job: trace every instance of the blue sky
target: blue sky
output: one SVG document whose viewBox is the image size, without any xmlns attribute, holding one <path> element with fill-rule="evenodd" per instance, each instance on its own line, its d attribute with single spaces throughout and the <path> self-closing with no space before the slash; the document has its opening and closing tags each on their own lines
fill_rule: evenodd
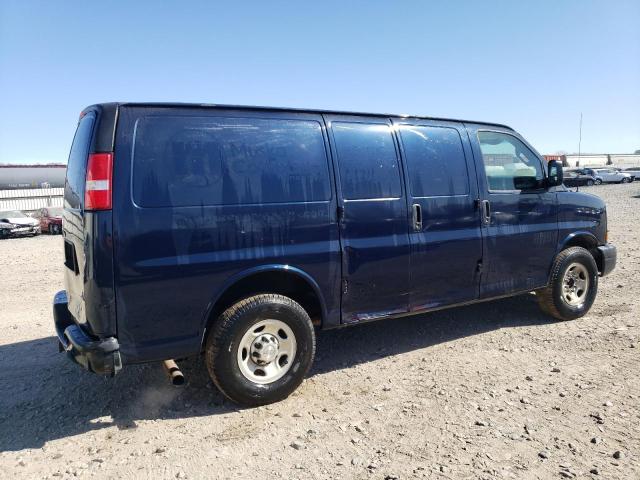
<svg viewBox="0 0 640 480">
<path fill-rule="evenodd" d="M 0 0 L 0 162 L 65 162 L 78 116 L 84 106 L 101 101 L 174 101 L 266 105 L 415 114 L 500 122 L 518 129 L 540 152 L 577 151 L 579 112 L 584 114 L 582 151 L 624 153 L 640 149 L 640 1 L 402 1 L 230 2 L 58 1 Z"/>
</svg>

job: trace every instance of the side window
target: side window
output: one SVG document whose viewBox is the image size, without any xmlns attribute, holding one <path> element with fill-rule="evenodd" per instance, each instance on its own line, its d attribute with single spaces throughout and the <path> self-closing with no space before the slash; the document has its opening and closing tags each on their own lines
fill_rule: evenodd
<svg viewBox="0 0 640 480">
<path fill-rule="evenodd" d="M 332 122 L 332 128 L 337 150 L 342 192 L 345 199 L 351 200 L 360 199 L 399 198 L 401 194 L 400 174 L 396 150 L 390 126 L 385 124 L 374 124 L 343 122 Z"/>
<path fill-rule="evenodd" d="M 89 112 L 79 121 L 71 148 L 68 160 L 64 195 L 65 201 L 70 207 L 75 209 L 82 208 L 84 204 L 84 196 L 86 169 L 87 162 L 95 120 L 95 114 Z"/>
<path fill-rule="evenodd" d="M 511 135 L 503 133 L 480 131 L 478 134 L 489 190 L 498 191 L 509 191 L 536 188 L 540 186 L 544 177 L 541 161 L 522 141 Z"/>
<path fill-rule="evenodd" d="M 317 121 L 261 118 L 170 116 L 147 116 L 137 120 L 134 142 L 133 196 L 137 204 L 144 207 L 219 205 L 321 201 L 330 200 L 331 194 L 328 161 L 321 126 Z"/>
<path fill-rule="evenodd" d="M 406 159 L 411 194 L 415 197 L 465 195 L 469 192 L 469 182 L 465 157 L 460 135 L 456 129 L 444 127 L 433 127 L 404 125 L 400 127 L 401 138 Z"/>
</svg>

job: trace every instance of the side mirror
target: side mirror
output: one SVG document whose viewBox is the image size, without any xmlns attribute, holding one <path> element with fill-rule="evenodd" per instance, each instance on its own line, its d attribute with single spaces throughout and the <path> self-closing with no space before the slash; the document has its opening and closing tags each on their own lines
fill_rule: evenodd
<svg viewBox="0 0 640 480">
<path fill-rule="evenodd" d="M 563 168 L 561 163 L 555 160 L 548 161 L 548 166 L 547 187 L 552 187 L 561 185 L 563 182 Z"/>
</svg>

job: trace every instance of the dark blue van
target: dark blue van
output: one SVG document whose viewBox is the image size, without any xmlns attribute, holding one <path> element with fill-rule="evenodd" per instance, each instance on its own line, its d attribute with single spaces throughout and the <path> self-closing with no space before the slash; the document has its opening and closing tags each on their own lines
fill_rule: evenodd
<svg viewBox="0 0 640 480">
<path fill-rule="evenodd" d="M 66 289 L 54 298 L 54 319 L 62 350 L 88 371 L 113 376 L 126 364 L 176 359 L 202 354 L 214 384 L 229 398 L 243 405 L 260 405 L 283 399 L 299 386 L 314 359 L 315 330 L 413 314 L 534 291 L 544 312 L 565 321 L 585 315 L 595 300 L 599 277 L 614 269 L 616 248 L 607 243 L 606 207 L 600 198 L 562 187 L 562 166 L 552 160 L 549 164 L 516 132 L 504 125 L 419 117 L 270 108 L 185 104 L 106 103 L 92 106 L 82 111 L 68 161 L 63 220 Z"/>
</svg>

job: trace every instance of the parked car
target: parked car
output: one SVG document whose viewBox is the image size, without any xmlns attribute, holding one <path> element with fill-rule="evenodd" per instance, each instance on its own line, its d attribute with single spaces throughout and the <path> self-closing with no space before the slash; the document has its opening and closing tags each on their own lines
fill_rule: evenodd
<svg viewBox="0 0 640 480">
<path fill-rule="evenodd" d="M 29 235 L 34 236 L 40 234 L 40 227 L 38 221 L 21 211 L 15 210 L 10 210 L 8 211 L 0 211 L 0 224 L 2 224 L 2 233 L 3 237 Z"/>
<path fill-rule="evenodd" d="M 636 181 L 640 180 L 640 167 L 631 167 L 625 169 L 624 172 L 632 176 L 634 181 Z"/>
<path fill-rule="evenodd" d="M 43 208 L 34 213 L 33 217 L 39 220 L 40 226 L 42 232 L 47 232 L 51 234 L 58 234 L 62 233 L 62 207 L 46 207 L 48 208 Z"/>
<path fill-rule="evenodd" d="M 564 185 L 569 186 L 593 186 L 596 182 L 596 177 L 589 175 L 579 173 L 575 171 L 564 171 L 563 174 L 564 179 L 563 180 Z"/>
<path fill-rule="evenodd" d="M 590 168 L 578 168 L 580 169 L 571 170 L 581 175 L 584 175 L 591 176 L 595 179 L 594 181 L 596 185 L 599 185 L 603 183 L 603 178 L 596 173 L 596 171 Z"/>
<path fill-rule="evenodd" d="M 61 349 L 88 371 L 114 376 L 127 364 L 161 361 L 175 374 L 173 359 L 201 355 L 212 379 L 225 396 L 242 405 L 261 405 L 283 399 L 296 389 L 312 365 L 317 330 L 398 317 L 534 291 L 544 312 L 563 321 L 585 316 L 595 300 L 599 277 L 608 274 L 616 264 L 616 248 L 607 242 L 606 206 L 599 197 L 562 188 L 562 165 L 553 160 L 548 163 L 515 131 L 504 125 L 418 117 L 288 109 L 174 104 L 117 103 L 93 105 L 82 112 L 69 156 L 63 215 L 65 289 L 54 297 L 54 321 Z"/>
<path fill-rule="evenodd" d="M 632 181 L 632 176 L 626 173 L 620 172 L 613 168 L 596 168 L 591 170 L 593 170 L 594 174 L 597 178 L 601 178 L 603 183 L 628 183 Z"/>
</svg>

